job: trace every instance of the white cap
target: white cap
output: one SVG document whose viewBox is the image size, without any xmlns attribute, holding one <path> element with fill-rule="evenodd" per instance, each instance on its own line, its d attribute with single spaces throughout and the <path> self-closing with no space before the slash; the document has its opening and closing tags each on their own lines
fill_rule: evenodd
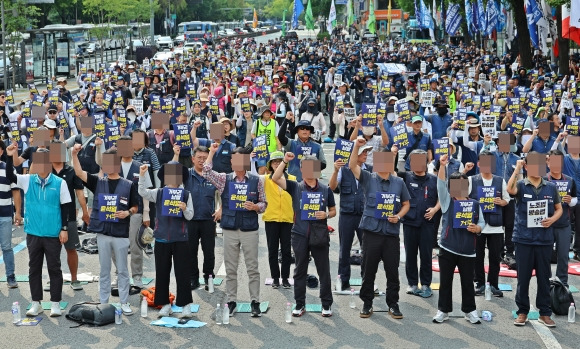
<svg viewBox="0 0 580 349">
<path fill-rule="evenodd" d="M 360 147 L 358 151 L 358 155 L 361 155 L 364 151 L 369 149 L 373 149 L 373 146 L 369 145 L 365 145 L 365 146 Z"/>
</svg>

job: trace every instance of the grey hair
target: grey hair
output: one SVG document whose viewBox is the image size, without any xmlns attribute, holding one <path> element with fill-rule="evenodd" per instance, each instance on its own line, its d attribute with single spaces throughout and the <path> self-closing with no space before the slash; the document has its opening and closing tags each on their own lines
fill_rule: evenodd
<svg viewBox="0 0 580 349">
<path fill-rule="evenodd" d="M 302 167 L 302 165 L 303 161 L 308 160 L 318 160 L 317 156 L 315 155 L 304 155 L 300 161 L 300 167 Z"/>
<path fill-rule="evenodd" d="M 414 154 L 425 154 L 426 156 L 426 160 L 427 164 L 429 162 L 428 157 L 428 153 L 424 150 L 420 149 L 416 149 L 412 151 L 409 155 L 410 156 Z"/>
</svg>

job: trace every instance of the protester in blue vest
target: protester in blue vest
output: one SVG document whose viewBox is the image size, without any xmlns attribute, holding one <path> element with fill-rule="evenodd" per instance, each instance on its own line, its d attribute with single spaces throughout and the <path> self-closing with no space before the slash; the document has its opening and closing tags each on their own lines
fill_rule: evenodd
<svg viewBox="0 0 580 349">
<path fill-rule="evenodd" d="M 550 305 L 551 299 L 550 294 L 551 258 L 554 241 L 554 234 L 552 225 L 557 222 L 563 213 L 560 195 L 556 186 L 542 178 L 546 167 L 545 154 L 530 151 L 525 160 L 518 160 L 515 170 L 507 185 L 507 191 L 516 201 L 516 222 L 513 237 L 517 267 L 518 286 L 516 295 L 517 315 L 514 325 L 519 326 L 525 326 L 530 309 L 529 292 L 529 286 L 533 270 L 536 270 L 537 287 L 536 306 L 539 310 L 539 322 L 549 327 L 554 327 L 555 323 L 551 318 L 552 312 Z M 517 175 L 523 167 L 527 171 L 528 177 L 517 182 Z"/>
<path fill-rule="evenodd" d="M 532 151 L 541 153 L 546 154 L 552 149 L 552 146 L 556 140 L 556 137 L 552 136 L 548 121 L 546 119 L 542 119 L 538 121 L 538 127 L 532 131 L 532 136 L 528 140 L 523 146 L 522 151 L 524 153 L 528 153 Z"/>
<path fill-rule="evenodd" d="M 398 267 L 400 260 L 400 219 L 406 215 L 410 207 L 410 196 L 402 179 L 391 175 L 394 170 L 394 154 L 385 152 L 374 152 L 373 173 L 361 169 L 357 162 L 357 158 L 351 156 L 349 162 L 349 168 L 362 187 L 365 197 L 365 206 L 359 227 L 363 232 L 363 281 L 359 296 L 364 303 L 359 317 L 366 318 L 371 316 L 373 311 L 374 283 L 379 263 L 383 261 L 385 271 L 387 279 L 386 300 L 390 315 L 396 319 L 402 319 L 403 317 L 398 305 L 400 285 Z M 352 152 L 356 154 L 359 148 L 365 145 L 366 141 L 363 137 L 359 137 L 355 143 Z"/>
<path fill-rule="evenodd" d="M 439 139 L 445 137 L 447 134 L 447 130 L 451 125 L 453 121 L 451 116 L 448 112 L 449 105 L 442 99 L 437 99 L 432 106 L 436 108 L 437 114 L 427 115 L 424 116 L 427 121 L 431 123 L 432 129 L 432 135 L 433 139 Z"/>
<path fill-rule="evenodd" d="M 148 189 L 147 176 L 148 169 L 146 165 L 140 166 L 138 190 L 144 201 L 149 201 L 157 203 L 156 207 L 157 211 L 154 234 L 155 240 L 155 257 L 156 283 L 154 304 L 162 306 L 158 316 L 168 316 L 172 313 L 169 289 L 172 260 L 177 287 L 175 306 L 183 307 L 182 318 L 192 318 L 191 308 L 193 301 L 189 283 L 190 273 L 188 234 L 186 224 L 193 218 L 194 212 L 191 193 L 184 188 L 181 192 L 181 199 L 165 199 L 165 194 L 170 195 L 170 190 L 181 188 L 184 179 L 187 175 L 187 170 L 178 162 L 172 161 L 163 166 L 164 174 L 164 188 Z M 169 205 L 169 209 L 164 204 L 165 200 L 172 202 L 176 201 L 176 205 Z M 178 209 L 178 214 L 170 213 L 172 209 Z"/>
<path fill-rule="evenodd" d="M 288 139 L 286 136 L 286 130 L 287 120 L 286 118 L 279 130 L 278 137 L 280 144 L 284 147 L 284 151 L 293 153 L 297 156 L 291 161 L 288 167 L 288 173 L 295 176 L 297 181 L 298 182 L 302 181 L 302 174 L 300 170 L 300 160 L 307 155 L 312 155 L 321 161 L 321 170 L 326 169 L 326 161 L 324 151 L 321 145 L 314 141 L 310 138 L 314 132 L 314 128 L 307 119 L 299 121 L 295 128 L 297 139 Z M 292 116 L 291 112 L 288 113 Z"/>
<path fill-rule="evenodd" d="M 35 155 L 34 174 L 17 175 L 13 172 L 12 158 L 17 156 L 17 146 L 14 142 L 7 149 L 6 175 L 11 183 L 16 183 L 16 186 L 24 191 L 25 209 L 24 229 L 29 260 L 29 280 L 32 302 L 31 308 L 27 311 L 26 316 L 36 316 L 44 311 L 41 304 L 43 298 L 42 277 L 42 270 L 45 257 L 46 258 L 50 284 L 51 317 L 62 315 L 60 305 L 63 281 L 60 258 L 61 249 L 68 239 L 68 232 L 69 213 L 66 204 L 72 201 L 65 181 L 52 174 L 52 165 L 49 160 L 49 154 L 48 149 L 38 149 Z"/>
<path fill-rule="evenodd" d="M 457 130 L 457 121 L 454 122 L 451 127 L 451 137 L 454 143 L 460 146 L 462 156 L 461 160 L 466 168 L 469 163 L 474 164 L 477 162 L 479 152 L 483 149 L 483 138 L 481 135 L 481 126 L 479 120 L 479 116 L 474 112 L 467 112 L 467 119 L 465 122 L 465 131 L 458 131 L 462 133 L 462 137 L 458 138 L 456 134 Z M 478 168 L 473 165 L 466 174 L 469 176 L 474 175 L 478 173 Z"/>
<path fill-rule="evenodd" d="M 480 205 L 474 200 L 468 198 L 468 176 L 457 172 L 449 175 L 449 182 L 446 178 L 444 169 L 448 163 L 448 155 L 442 155 L 440 159 L 441 168 L 438 174 L 437 189 L 442 212 L 442 233 L 439 243 L 440 247 L 439 256 L 440 278 L 440 287 L 437 313 L 433 318 L 433 323 L 441 323 L 449 319 L 449 314 L 453 309 L 452 293 L 454 270 L 458 268 L 461 281 L 461 291 L 462 295 L 461 310 L 464 314 L 466 320 L 473 324 L 481 324 L 476 308 L 475 293 L 473 286 L 474 268 L 474 262 L 476 254 L 476 235 L 481 233 L 485 223 Z M 466 228 L 456 228 L 454 222 L 457 216 L 462 216 L 463 212 L 457 211 L 455 204 L 458 202 L 472 205 L 472 210 L 466 214 L 472 216 Z"/>
<path fill-rule="evenodd" d="M 128 301 L 130 285 L 130 281 L 127 260 L 130 245 L 129 236 L 130 217 L 138 212 L 138 204 L 139 200 L 137 191 L 132 182 L 120 176 L 120 159 L 115 148 L 107 150 L 103 155 L 103 164 L 102 169 L 106 176 L 102 178 L 82 170 L 78 156 L 82 145 L 76 144 L 72 150 L 72 157 L 75 174 L 83 181 L 86 188 L 94 194 L 93 207 L 98 208 L 92 211 L 88 230 L 97 233 L 97 242 L 99 254 L 100 271 L 99 280 L 99 295 L 100 303 L 108 303 L 111 291 L 111 262 L 114 253 L 118 275 L 118 285 L 121 308 L 125 315 L 132 315 L 133 312 Z M 115 202 L 109 206 L 108 202 Z M 103 206 L 106 210 L 101 212 Z M 111 200 L 107 200 L 109 196 Z"/>
<path fill-rule="evenodd" d="M 496 171 L 496 159 L 492 153 L 484 149 L 479 156 L 478 166 L 480 169 L 480 174 L 469 177 L 469 197 L 479 202 L 482 209 L 485 224 L 481 235 L 477 236 L 476 241 L 475 280 L 476 284 L 475 295 L 480 296 L 484 295 L 486 286 L 485 279 L 484 262 L 486 251 L 486 243 L 488 251 L 489 267 L 487 281 L 490 285 L 492 295 L 496 297 L 503 297 L 503 292 L 499 289 L 498 282 L 500 267 L 501 254 L 503 249 L 503 208 L 508 204 L 511 199 L 506 188 L 506 183 L 502 177 L 495 175 Z M 479 190 L 492 190 L 492 203 L 482 199 Z M 483 209 L 490 204 L 494 205 L 493 212 L 489 210 Z"/>
<path fill-rule="evenodd" d="M 212 139 L 197 138 L 196 133 L 197 128 L 202 124 L 199 120 L 194 122 L 194 126 L 191 134 L 193 147 L 202 146 L 210 148 L 211 144 L 218 144 L 218 148 L 216 151 L 215 159 L 212 160 L 213 170 L 220 173 L 232 173 L 232 159 L 233 151 L 237 146 L 225 139 L 225 132 L 223 124 L 218 122 L 215 122 L 210 125 L 210 131 Z M 216 129 L 222 131 L 215 131 Z M 214 132 L 211 131 L 214 128 Z"/>
<path fill-rule="evenodd" d="M 294 297 L 297 305 L 291 314 L 296 317 L 302 316 L 305 312 L 306 298 L 306 282 L 310 254 L 314 260 L 320 280 L 320 297 L 322 305 L 322 317 L 328 317 L 332 316 L 331 308 L 333 301 L 331 286 L 329 255 L 329 240 L 327 220 L 335 216 L 336 212 L 334 197 L 332 190 L 318 180 L 320 174 L 321 162 L 313 155 L 306 155 L 301 159 L 299 164 L 303 179 L 299 182 L 288 180 L 283 176 L 285 167 L 295 159 L 295 153 L 286 152 L 283 162 L 276 170 L 271 179 L 292 196 L 292 203 L 294 211 L 294 224 L 292 228 L 292 247 L 294 251 L 296 261 L 294 275 Z M 305 203 L 310 193 L 318 197 L 314 201 Z M 305 210 L 303 206 L 314 207 Z"/>
<path fill-rule="evenodd" d="M 558 150 L 551 150 L 548 154 L 548 159 L 547 163 L 550 171 L 547 175 L 547 180 L 557 185 L 562 202 L 563 214 L 553 225 L 555 243 L 556 243 L 557 262 L 556 275 L 564 285 L 568 286 L 568 274 L 569 254 L 571 235 L 570 210 L 577 205 L 577 201 L 576 192 L 577 188 L 574 179 L 566 175 L 562 174 L 563 160 L 564 156 L 562 152 Z"/>
<path fill-rule="evenodd" d="M 407 293 L 427 298 L 432 295 L 431 283 L 432 279 L 432 252 L 436 213 L 440 210 L 440 206 L 437 194 L 437 184 L 436 177 L 432 174 L 427 173 L 428 154 L 425 150 L 417 149 L 412 151 L 409 156 L 411 171 L 397 173 L 398 177 L 402 178 L 410 195 L 410 209 L 402 220 L 406 258 L 405 270 L 408 283 Z M 417 253 L 420 257 L 420 274 L 417 267 Z M 419 280 L 422 286 L 418 288 Z"/>
<path fill-rule="evenodd" d="M 363 189 L 359 185 L 358 180 L 354 176 L 348 166 L 344 167 L 345 163 L 340 159 L 334 162 L 334 170 L 329 182 L 329 186 L 332 191 L 339 187 L 340 193 L 339 240 L 340 246 L 339 253 L 338 274 L 341 278 L 341 290 L 350 290 L 350 277 L 351 273 L 350 262 L 350 255 L 355 233 L 362 248 L 363 234 L 359 226 L 364 208 L 365 201 Z M 372 171 L 372 167 L 365 164 L 368 153 L 372 148 L 372 146 L 366 145 L 359 148 L 357 155 L 357 161 L 362 170 Z M 361 273 L 363 268 L 361 265 Z"/>
<path fill-rule="evenodd" d="M 245 148 L 238 147 L 233 150 L 231 165 L 234 171 L 230 173 L 220 173 L 212 169 L 214 156 L 220 147 L 219 143 L 212 143 L 210 149 L 209 155 L 203 166 L 202 175 L 212 183 L 221 194 L 222 206 L 221 226 L 224 238 L 224 261 L 226 269 L 226 292 L 227 302 L 231 317 L 235 313 L 237 304 L 238 269 L 240 249 L 243 253 L 249 281 L 249 290 L 251 301 L 251 309 L 252 317 L 260 317 L 261 313 L 259 300 L 260 284 L 260 275 L 258 265 L 259 224 L 257 215 L 264 212 L 267 204 L 265 199 L 264 182 L 259 177 L 248 172 L 250 167 L 249 154 Z"/>
</svg>

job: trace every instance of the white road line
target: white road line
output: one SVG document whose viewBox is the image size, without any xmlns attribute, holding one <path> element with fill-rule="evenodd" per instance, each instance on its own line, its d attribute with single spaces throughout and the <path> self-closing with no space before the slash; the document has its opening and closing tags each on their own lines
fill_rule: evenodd
<svg viewBox="0 0 580 349">
<path fill-rule="evenodd" d="M 528 322 L 530 322 L 547 348 L 551 349 L 555 349 L 562 348 L 560 344 L 554 336 L 550 329 L 540 323 L 536 320 L 532 320 Z"/>
<path fill-rule="evenodd" d="M 223 261 L 217 273 L 217 276 L 225 276 L 226 274 L 225 264 Z"/>
</svg>

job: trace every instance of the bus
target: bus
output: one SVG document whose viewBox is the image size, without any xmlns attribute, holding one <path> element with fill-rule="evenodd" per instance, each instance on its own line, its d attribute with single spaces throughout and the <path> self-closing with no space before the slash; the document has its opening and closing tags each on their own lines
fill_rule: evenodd
<svg viewBox="0 0 580 349">
<path fill-rule="evenodd" d="M 197 38 L 202 38 L 211 45 L 214 37 L 217 37 L 217 33 L 219 30 L 219 24 L 214 22 L 204 21 L 193 21 L 191 22 L 180 23 L 178 27 L 178 35 L 183 35 L 185 41 Z"/>
</svg>

